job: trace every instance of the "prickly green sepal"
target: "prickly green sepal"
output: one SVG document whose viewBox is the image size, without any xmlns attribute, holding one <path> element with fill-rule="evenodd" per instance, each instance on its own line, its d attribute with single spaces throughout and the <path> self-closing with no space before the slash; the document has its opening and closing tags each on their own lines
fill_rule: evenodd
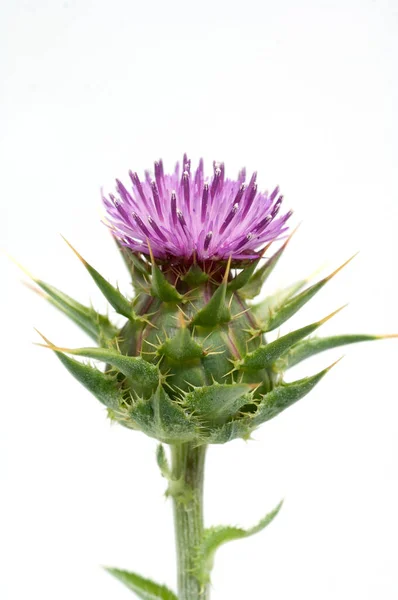
<svg viewBox="0 0 398 600">
<path fill-rule="evenodd" d="M 118 289 L 113 286 L 93 267 L 86 261 L 68 241 L 64 238 L 66 242 L 82 263 L 100 290 L 116 312 L 130 319 L 132 313 L 131 302 L 125 298 Z"/>
<path fill-rule="evenodd" d="M 201 345 L 196 342 L 192 337 L 191 331 L 185 327 L 181 327 L 172 338 L 168 338 L 158 349 L 157 354 L 166 356 L 170 360 L 178 362 L 184 362 L 199 359 L 204 356 L 204 351 Z"/>
<path fill-rule="evenodd" d="M 301 379 L 287 384 L 283 383 L 279 385 L 267 394 L 265 394 L 252 418 L 252 425 L 256 427 L 273 418 L 309 393 L 334 365 L 332 365 L 313 376 Z"/>
<path fill-rule="evenodd" d="M 290 318 L 314 296 L 318 292 L 343 268 L 352 260 L 352 257 L 332 273 L 323 279 L 289 300 L 283 305 L 276 310 L 270 311 L 261 322 L 262 330 L 265 332 L 273 330 L 281 325 Z"/>
<path fill-rule="evenodd" d="M 165 443 L 181 443 L 195 439 L 198 434 L 198 426 L 193 419 L 189 417 L 179 405 L 171 399 L 165 391 L 162 385 L 159 385 L 155 393 L 150 400 L 144 401 L 140 400 L 134 404 L 130 411 L 131 417 L 146 434 L 159 440 Z"/>
<path fill-rule="evenodd" d="M 206 327 L 214 327 L 223 323 L 230 321 L 231 317 L 230 311 L 226 303 L 226 297 L 227 283 L 225 279 L 211 297 L 208 303 L 195 314 L 191 321 L 191 325 Z"/>
<path fill-rule="evenodd" d="M 202 542 L 198 550 L 195 565 L 195 574 L 200 583 L 204 586 L 210 582 L 210 574 L 213 567 L 215 553 L 220 546 L 228 542 L 249 537 L 263 530 L 266 526 L 270 524 L 277 515 L 282 507 L 283 501 L 282 501 L 255 526 L 249 529 L 245 529 L 229 526 L 218 526 L 209 528 L 204 530 Z"/>
<path fill-rule="evenodd" d="M 142 276 L 148 278 L 150 274 L 150 266 L 146 260 L 139 255 L 133 252 L 128 248 L 124 246 L 115 238 L 114 238 L 117 246 L 120 252 L 125 263 L 132 275 L 136 276 L 138 271 Z"/>
<path fill-rule="evenodd" d="M 182 296 L 172 284 L 168 282 L 165 276 L 156 263 L 153 260 L 152 265 L 151 292 L 151 294 L 159 299 L 164 302 L 171 302 L 176 303 L 182 301 Z"/>
<path fill-rule="evenodd" d="M 193 264 L 185 274 L 181 276 L 181 280 L 191 286 L 195 287 L 202 284 L 207 282 L 209 278 L 208 274 L 203 271 L 197 264 Z"/>
<path fill-rule="evenodd" d="M 238 438 L 241 438 L 245 440 L 249 440 L 252 432 L 252 426 L 251 419 L 247 417 L 239 418 L 235 419 L 218 426 L 212 426 L 209 430 L 206 436 L 202 437 L 204 442 L 210 444 L 223 444 Z M 249 396 L 246 401 L 249 403 L 251 399 Z"/>
<path fill-rule="evenodd" d="M 118 334 L 118 330 L 110 321 L 108 317 L 95 311 L 92 307 L 88 307 L 78 302 L 58 289 L 38 279 L 33 280 L 46 294 L 45 299 L 62 312 L 76 324 L 95 341 L 108 340 L 114 339 Z"/>
<path fill-rule="evenodd" d="M 252 352 L 247 354 L 243 359 L 237 360 L 234 364 L 236 368 L 254 370 L 260 369 L 271 366 L 274 362 L 284 354 L 295 344 L 315 331 L 319 327 L 339 311 L 336 311 L 320 321 L 301 328 L 283 336 L 270 343 L 261 346 Z"/>
<path fill-rule="evenodd" d="M 156 366 L 146 361 L 140 357 L 132 357 L 124 355 L 115 350 L 103 348 L 80 348 L 76 349 L 62 348 L 58 348 L 50 346 L 55 351 L 59 351 L 74 355 L 93 359 L 108 363 L 117 369 L 126 376 L 131 386 L 132 390 L 139 394 L 143 392 L 149 393 L 155 389 L 159 382 L 159 372 Z"/>
<path fill-rule="evenodd" d="M 178 600 L 176 595 L 164 585 L 160 585 L 135 573 L 125 571 L 119 569 L 104 567 L 107 571 L 134 592 L 142 600 Z"/>
<path fill-rule="evenodd" d="M 239 294 L 246 299 L 251 299 L 259 294 L 263 285 L 272 272 L 285 250 L 294 232 L 293 232 L 278 251 L 276 251 L 266 263 L 252 275 L 248 282 L 241 288 Z"/>
<path fill-rule="evenodd" d="M 111 409 L 117 409 L 123 400 L 123 397 L 116 380 L 114 376 L 108 375 L 89 365 L 84 364 L 69 357 L 59 351 L 53 350 L 61 362 L 72 375 L 78 381 L 98 399 L 102 404 Z"/>
<path fill-rule="evenodd" d="M 287 354 L 281 357 L 280 362 L 284 369 L 289 368 L 314 355 L 321 352 L 337 347 L 365 341 L 372 341 L 382 339 L 382 336 L 359 334 L 353 334 L 351 335 L 341 335 L 322 338 L 312 338 L 299 342 L 292 347 Z"/>
<path fill-rule="evenodd" d="M 210 386 L 198 387 L 186 394 L 183 400 L 183 406 L 189 411 L 209 422 L 214 422 L 214 424 L 221 424 L 234 415 L 244 405 L 248 403 L 248 399 L 247 395 L 254 386 L 250 384 L 220 384 L 216 382 Z"/>
<path fill-rule="evenodd" d="M 260 324 L 265 324 L 277 313 L 281 310 L 286 303 L 308 283 L 308 279 L 303 279 L 295 282 L 267 297 L 260 302 L 251 306 L 251 311 Z"/>
<path fill-rule="evenodd" d="M 261 259 L 260 257 L 259 259 L 252 261 L 248 266 L 241 270 L 239 274 L 234 277 L 228 284 L 228 291 L 236 291 L 246 286 L 253 275 Z"/>
</svg>

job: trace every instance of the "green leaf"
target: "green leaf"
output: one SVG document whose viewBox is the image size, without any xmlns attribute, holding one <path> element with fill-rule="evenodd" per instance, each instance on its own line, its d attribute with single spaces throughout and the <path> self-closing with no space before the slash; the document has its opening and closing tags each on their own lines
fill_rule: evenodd
<svg viewBox="0 0 398 600">
<path fill-rule="evenodd" d="M 259 269 L 251 276 L 249 280 L 240 290 L 239 295 L 247 299 L 252 299 L 260 293 L 263 285 L 270 275 L 284 252 L 294 232 L 293 232 L 278 251 Z"/>
<path fill-rule="evenodd" d="M 204 351 L 201 345 L 196 342 L 192 337 L 191 332 L 187 327 L 184 326 L 179 329 L 173 337 L 166 339 L 158 349 L 158 353 L 176 362 L 184 362 L 191 361 L 195 359 L 199 359 L 204 355 Z"/>
<path fill-rule="evenodd" d="M 115 378 L 100 371 L 94 368 L 89 365 L 83 364 L 67 356 L 59 351 L 53 350 L 61 362 L 72 375 L 78 381 L 87 389 L 103 404 L 107 407 L 113 409 L 119 408 L 120 403 L 123 399 L 122 394 L 119 389 Z"/>
<path fill-rule="evenodd" d="M 156 263 L 152 251 L 148 242 L 152 267 L 151 290 L 151 294 L 159 299 L 163 302 L 171 302 L 176 303 L 181 301 L 183 297 L 177 290 L 166 278 L 164 274 Z"/>
<path fill-rule="evenodd" d="M 68 241 L 64 238 L 69 247 L 70 247 L 85 267 L 100 290 L 116 312 L 130 319 L 132 315 L 132 309 L 131 302 L 123 296 L 119 290 L 113 286 L 95 269 L 86 261 Z"/>
<path fill-rule="evenodd" d="M 184 407 L 191 411 L 196 415 L 203 418 L 207 421 L 211 421 L 217 424 L 221 424 L 234 415 L 244 405 L 249 401 L 247 395 L 254 386 L 250 384 L 221 384 L 215 383 L 209 386 L 198 387 L 186 394 L 183 401 Z"/>
<path fill-rule="evenodd" d="M 287 354 L 281 357 L 284 368 L 289 368 L 316 354 L 330 349 L 344 345 L 367 341 L 371 341 L 383 339 L 383 336 L 360 334 L 354 334 L 350 335 L 340 335 L 321 338 L 314 337 L 297 343 L 291 348 Z"/>
<path fill-rule="evenodd" d="M 193 316 L 190 325 L 193 326 L 214 327 L 220 324 L 230 321 L 231 317 L 230 311 L 226 302 L 226 295 L 228 278 L 231 261 L 229 258 L 226 268 L 222 283 L 217 289 L 211 297 L 208 303 Z"/>
<path fill-rule="evenodd" d="M 156 366 L 146 361 L 140 357 L 132 357 L 124 355 L 112 349 L 88 347 L 75 349 L 51 347 L 55 351 L 60 351 L 65 353 L 97 360 L 108 363 L 117 369 L 126 376 L 136 392 L 140 394 L 142 390 L 149 391 L 153 391 L 159 382 L 159 372 Z"/>
<path fill-rule="evenodd" d="M 204 530 L 202 542 L 198 550 L 197 557 L 195 563 L 195 574 L 198 580 L 205 586 L 210 580 L 210 574 L 213 566 L 215 553 L 220 546 L 228 542 L 249 537 L 263 530 L 268 525 L 269 525 L 279 512 L 283 502 L 280 502 L 274 510 L 269 513 L 255 526 L 249 529 L 245 529 L 229 526 L 217 526 Z"/>
<path fill-rule="evenodd" d="M 341 270 L 355 257 L 352 257 L 332 273 L 323 279 L 287 301 L 287 302 L 273 310 L 269 311 L 268 315 L 261 322 L 261 326 L 264 332 L 270 331 L 280 326 L 290 318 L 314 296 Z"/>
<path fill-rule="evenodd" d="M 73 321 L 95 341 L 99 342 L 103 337 L 108 340 L 115 338 L 118 334 L 118 330 L 110 321 L 107 316 L 100 314 L 92 308 L 83 305 L 61 291 L 45 282 L 35 278 L 34 281 L 45 293 L 44 298 Z"/>
<path fill-rule="evenodd" d="M 159 385 L 155 393 L 150 400 L 144 401 L 139 401 L 131 408 L 130 413 L 131 417 L 146 434 L 159 440 L 165 443 L 180 443 L 194 439 L 197 434 L 198 428 L 194 420 L 188 416 L 178 404 L 170 398 L 161 385 Z"/>
<path fill-rule="evenodd" d="M 316 385 L 336 363 L 313 376 L 305 378 L 286 384 L 283 383 L 275 388 L 270 392 L 265 394 L 252 418 L 252 423 L 255 427 L 273 418 L 309 393 Z"/>
<path fill-rule="evenodd" d="M 241 270 L 240 273 L 235 276 L 228 284 L 228 291 L 235 291 L 242 288 L 247 285 L 261 259 L 261 257 L 252 262 L 246 267 Z"/>
<path fill-rule="evenodd" d="M 141 600 L 178 600 L 177 596 L 170 590 L 166 587 L 158 584 L 148 579 L 142 577 L 134 573 L 129 572 L 113 568 L 106 568 L 107 571 L 121 582 L 123 583 L 138 596 Z"/>
<path fill-rule="evenodd" d="M 193 264 L 186 273 L 181 276 L 181 281 L 185 282 L 191 286 L 197 286 L 207 282 L 209 278 L 208 274 L 203 271 L 197 264 Z"/>
<path fill-rule="evenodd" d="M 261 324 L 265 323 L 275 314 L 280 311 L 287 301 L 304 287 L 308 283 L 308 279 L 303 279 L 297 281 L 267 297 L 257 304 L 251 306 L 251 311 L 259 322 Z"/>
<path fill-rule="evenodd" d="M 221 425 L 209 428 L 207 434 L 202 436 L 204 443 L 211 444 L 223 444 L 235 439 L 240 438 L 248 441 L 252 432 L 252 426 L 251 419 L 246 417 L 247 418 L 239 418 L 227 422 Z"/>
<path fill-rule="evenodd" d="M 182 300 L 182 296 L 172 284 L 168 281 L 163 273 L 154 262 L 152 265 L 152 273 L 151 294 L 159 299 L 164 302 L 172 302 L 176 303 Z"/>
<path fill-rule="evenodd" d="M 234 363 L 236 368 L 254 370 L 262 369 L 271 365 L 291 348 L 295 344 L 312 333 L 319 327 L 339 311 L 335 311 L 330 315 L 320 321 L 294 331 L 281 337 L 266 345 L 262 345 L 252 352 L 247 354 L 243 359 L 238 360 Z"/>
</svg>

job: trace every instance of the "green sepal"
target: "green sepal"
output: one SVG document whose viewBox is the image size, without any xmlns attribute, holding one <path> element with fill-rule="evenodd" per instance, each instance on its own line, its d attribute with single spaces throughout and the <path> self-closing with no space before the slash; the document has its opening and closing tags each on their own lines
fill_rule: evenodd
<svg viewBox="0 0 398 600">
<path fill-rule="evenodd" d="M 246 267 L 241 270 L 239 274 L 234 277 L 228 284 L 228 291 L 236 291 L 242 288 L 247 285 L 261 259 L 260 257 L 252 262 Z"/>
<path fill-rule="evenodd" d="M 220 324 L 230 321 L 231 317 L 231 314 L 226 302 L 226 298 L 227 282 L 224 280 L 211 297 L 208 303 L 194 315 L 189 325 L 208 327 L 214 327 Z"/>
<path fill-rule="evenodd" d="M 204 586 L 210 582 L 210 574 L 213 567 L 215 554 L 218 548 L 222 545 L 228 542 L 249 537 L 263 530 L 266 526 L 270 524 L 277 515 L 282 507 L 283 501 L 282 501 L 256 525 L 250 529 L 246 529 L 230 526 L 216 526 L 204 530 L 202 541 L 199 547 L 194 565 L 194 569 L 195 575 L 199 582 Z"/>
<path fill-rule="evenodd" d="M 248 395 L 254 385 L 244 383 L 228 384 L 220 384 L 216 382 L 209 386 L 197 387 L 184 395 L 183 402 L 183 406 L 189 411 L 208 422 L 213 422 L 216 424 L 221 424 L 234 415 L 243 406 L 249 402 Z"/>
<path fill-rule="evenodd" d="M 240 417 L 240 418 L 235 419 L 218 426 L 212 426 L 209 430 L 207 435 L 203 437 L 203 442 L 207 444 L 223 444 L 238 438 L 241 438 L 245 440 L 249 440 L 252 432 L 252 424 L 250 419 L 245 417 L 245 418 Z M 248 403 L 251 398 L 247 398 Z"/>
<path fill-rule="evenodd" d="M 159 355 L 163 355 L 172 361 L 183 362 L 199 359 L 205 355 L 204 351 L 201 345 L 196 342 L 192 337 L 191 332 L 187 327 L 181 327 L 173 337 L 166 339 L 157 351 Z"/>
<path fill-rule="evenodd" d="M 134 276 L 138 273 L 147 278 L 149 278 L 150 272 L 150 265 L 142 258 L 136 253 L 131 250 L 126 246 L 122 245 L 116 238 L 114 238 L 117 246 L 127 267 L 132 275 Z"/>
<path fill-rule="evenodd" d="M 72 375 L 78 381 L 98 399 L 102 404 L 111 409 L 118 409 L 120 404 L 123 400 L 122 394 L 119 388 L 115 377 L 104 373 L 93 367 L 75 360 L 67 356 L 61 351 L 53 350 L 61 362 Z"/>
<path fill-rule="evenodd" d="M 107 316 L 99 313 L 92 308 L 83 305 L 61 291 L 45 282 L 35 278 L 34 281 L 47 295 L 45 299 L 62 312 L 76 324 L 95 341 L 99 342 L 103 339 L 108 341 L 115 338 L 118 334 L 118 329 L 112 324 Z"/>
<path fill-rule="evenodd" d="M 260 293 L 263 285 L 270 275 L 284 252 L 293 234 L 292 233 L 279 250 L 274 253 L 261 268 L 254 272 L 254 273 L 245 285 L 240 290 L 239 295 L 246 299 L 252 299 Z"/>
<path fill-rule="evenodd" d="M 125 571 L 113 568 L 105 567 L 106 571 L 112 575 L 134 592 L 142 600 L 178 600 L 176 595 L 164 585 L 160 585 L 135 573 Z"/>
<path fill-rule="evenodd" d="M 156 297 L 165 302 L 171 302 L 176 303 L 181 301 L 183 297 L 177 290 L 166 278 L 164 274 L 153 260 L 152 265 L 151 292 L 151 295 Z"/>
<path fill-rule="evenodd" d="M 264 395 L 258 406 L 257 410 L 252 417 L 252 425 L 256 427 L 273 418 L 309 393 L 334 365 L 332 365 L 313 376 L 297 380 L 291 383 L 282 383 L 276 387 L 270 392 Z"/>
<path fill-rule="evenodd" d="M 280 361 L 283 366 L 283 369 L 289 368 L 314 355 L 321 352 L 337 347 L 365 341 L 372 341 L 382 339 L 382 336 L 369 335 L 363 334 L 340 335 L 321 338 L 314 337 L 297 343 L 291 348 L 287 354 L 281 357 Z"/>
<path fill-rule="evenodd" d="M 259 323 L 265 323 L 272 318 L 275 314 L 279 312 L 288 301 L 308 283 L 308 279 L 303 279 L 295 282 L 282 289 L 278 290 L 273 294 L 267 297 L 257 304 L 251 305 L 251 311 Z"/>
<path fill-rule="evenodd" d="M 271 331 L 280 326 L 290 318 L 311 299 L 347 264 L 352 260 L 352 257 L 337 269 L 326 277 L 297 295 L 292 297 L 285 302 L 279 301 L 279 306 L 273 307 L 268 307 L 268 315 L 263 319 L 260 318 L 261 327 L 263 332 Z M 255 314 L 259 314 L 266 301 L 265 301 L 253 310 Z"/>
<path fill-rule="evenodd" d="M 121 294 L 119 290 L 113 286 L 93 267 L 86 261 L 68 241 L 64 238 L 66 242 L 82 263 L 100 290 L 116 312 L 128 318 L 132 317 L 132 309 L 131 302 Z"/>
<path fill-rule="evenodd" d="M 118 369 L 121 373 L 125 375 L 133 389 L 131 390 L 139 394 L 143 391 L 149 393 L 155 389 L 159 382 L 159 372 L 157 367 L 140 357 L 133 357 L 124 355 L 115 350 L 103 348 L 92 348 L 89 347 L 85 348 L 72 349 L 64 348 L 56 349 L 69 354 L 89 358 L 107 363 Z"/>
<path fill-rule="evenodd" d="M 164 448 L 163 444 L 158 444 L 156 452 L 156 460 L 160 470 L 162 476 L 167 479 L 171 479 L 171 470 Z"/>
<path fill-rule="evenodd" d="M 171 399 L 160 384 L 157 388 L 155 394 L 147 401 L 140 400 L 134 404 L 130 411 L 131 418 L 135 421 L 143 432 L 150 436 L 155 438 L 164 443 L 182 443 L 197 438 L 198 428 L 193 419 L 189 417 L 179 405 Z"/>
<path fill-rule="evenodd" d="M 209 275 L 202 270 L 197 264 L 193 264 L 186 273 L 181 276 L 181 281 L 182 281 L 193 287 L 206 283 L 209 279 Z"/>
<path fill-rule="evenodd" d="M 256 370 L 271 366 L 274 362 L 284 354 L 295 344 L 312 333 L 327 320 L 333 316 L 338 311 L 336 311 L 322 320 L 299 329 L 289 333 L 267 344 L 259 346 L 256 350 L 248 354 L 242 359 L 236 360 L 234 363 L 235 368 L 243 369 Z"/>
</svg>

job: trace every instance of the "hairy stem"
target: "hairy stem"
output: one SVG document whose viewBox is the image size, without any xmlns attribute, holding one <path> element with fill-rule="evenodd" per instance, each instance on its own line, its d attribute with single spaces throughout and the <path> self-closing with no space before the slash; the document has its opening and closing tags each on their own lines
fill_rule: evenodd
<svg viewBox="0 0 398 600">
<path fill-rule="evenodd" d="M 178 600 L 209 600 L 209 590 L 207 585 L 203 585 L 196 577 L 194 571 L 195 557 L 200 544 L 203 531 L 203 487 L 206 446 L 195 447 L 188 443 L 172 446 L 172 478 L 180 482 L 179 493 L 173 494 L 174 513 L 177 559 L 178 583 Z"/>
</svg>

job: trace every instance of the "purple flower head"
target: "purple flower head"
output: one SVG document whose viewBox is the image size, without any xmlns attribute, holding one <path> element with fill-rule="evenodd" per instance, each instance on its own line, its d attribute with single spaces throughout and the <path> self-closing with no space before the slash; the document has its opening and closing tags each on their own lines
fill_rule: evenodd
<svg viewBox="0 0 398 600">
<path fill-rule="evenodd" d="M 225 179 L 224 163 L 213 162 L 214 172 L 211 178 L 205 176 L 202 158 L 195 172 L 191 172 L 191 161 L 184 155 L 181 168 L 178 162 L 172 174 L 164 174 L 162 161 L 155 162 L 153 176 L 146 170 L 144 182 L 140 180 L 137 173 L 129 172 L 131 183 L 129 189 L 116 179 L 117 196 L 110 194 L 109 198 L 103 197 L 111 230 L 121 243 L 135 252 L 149 254 L 149 245 L 156 259 L 187 262 L 195 256 L 198 260 L 213 261 L 231 258 L 235 261 L 257 258 L 264 245 L 281 237 L 288 229 L 286 223 L 292 213 L 288 212 L 282 216 L 278 216 L 283 198 L 277 186 L 272 193 L 258 191 L 255 172 L 247 183 L 245 168 L 240 172 L 236 180 Z"/>
</svg>

